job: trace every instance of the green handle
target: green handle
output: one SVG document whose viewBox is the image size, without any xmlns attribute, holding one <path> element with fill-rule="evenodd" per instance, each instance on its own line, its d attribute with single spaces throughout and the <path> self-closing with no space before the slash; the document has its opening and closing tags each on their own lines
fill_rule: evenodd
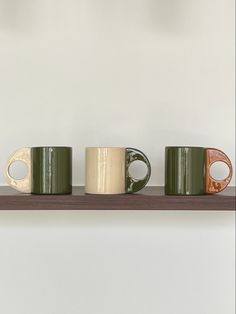
<svg viewBox="0 0 236 314">
<path fill-rule="evenodd" d="M 151 172 L 151 165 L 148 159 L 144 153 L 134 148 L 126 148 L 126 193 L 133 193 L 138 191 L 142 189 L 148 182 L 150 178 Z M 138 160 L 144 162 L 147 166 L 148 171 L 145 177 L 141 179 L 136 179 L 130 176 L 129 172 L 129 168 L 132 162 L 136 161 Z"/>
</svg>

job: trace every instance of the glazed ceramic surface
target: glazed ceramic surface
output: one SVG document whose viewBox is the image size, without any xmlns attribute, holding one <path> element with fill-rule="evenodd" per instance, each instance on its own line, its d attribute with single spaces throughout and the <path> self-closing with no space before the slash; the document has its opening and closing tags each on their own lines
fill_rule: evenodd
<svg viewBox="0 0 236 314">
<path fill-rule="evenodd" d="M 229 183 L 232 176 L 232 166 L 228 157 L 221 151 L 215 148 L 193 147 L 166 147 L 165 152 L 165 193 L 171 195 L 199 195 L 207 193 L 214 193 L 222 191 Z M 226 163 L 229 168 L 229 174 L 225 180 L 216 180 L 210 176 L 210 166 L 217 161 L 221 161 Z"/>
<path fill-rule="evenodd" d="M 86 193 L 99 194 L 116 194 L 125 193 L 125 162 L 126 148 L 86 148 L 86 181 L 85 185 Z"/>
<path fill-rule="evenodd" d="M 151 168 L 150 164 L 146 156 L 140 151 L 132 148 L 114 147 L 88 147 L 86 150 L 86 176 L 85 189 L 86 193 L 95 194 L 117 194 L 137 192 L 145 186 L 150 178 Z M 148 172 L 144 179 L 138 180 L 131 177 L 128 170 L 131 163 L 136 160 L 140 160 L 147 164 Z"/>
<path fill-rule="evenodd" d="M 31 149 L 32 171 L 31 188 L 31 192 L 37 194 L 68 194 L 72 192 L 72 149 L 68 147 L 36 147 Z"/>
<path fill-rule="evenodd" d="M 8 160 L 5 171 L 5 176 L 8 184 L 19 191 L 26 193 L 39 194 L 68 194 L 72 192 L 72 147 L 34 147 L 32 148 L 23 148 L 16 151 Z M 25 178 L 19 180 L 12 178 L 9 172 L 10 165 L 16 161 L 23 161 L 28 167 L 28 172 Z"/>
</svg>

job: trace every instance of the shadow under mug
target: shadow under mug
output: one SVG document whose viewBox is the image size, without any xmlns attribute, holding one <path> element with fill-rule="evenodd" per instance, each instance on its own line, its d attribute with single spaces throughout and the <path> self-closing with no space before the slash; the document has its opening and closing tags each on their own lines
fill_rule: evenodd
<svg viewBox="0 0 236 314">
<path fill-rule="evenodd" d="M 13 153 L 8 160 L 4 172 L 7 183 L 12 187 L 17 190 L 24 193 L 41 194 L 70 194 L 72 191 L 72 147 L 33 147 L 31 148 L 22 148 Z M 16 179 L 11 176 L 10 171 L 11 166 L 15 161 L 20 161 L 26 164 L 28 168 L 28 174 L 22 179 Z"/>
<path fill-rule="evenodd" d="M 217 193 L 225 189 L 231 180 L 233 171 L 231 161 L 225 153 L 215 148 L 193 147 L 178 147 L 170 146 L 165 148 L 165 193 L 169 195 L 197 195 Z M 218 162 L 218 161 L 223 162 L 229 167 L 229 175 L 223 180 L 217 180 L 212 177 L 210 173 L 210 169 L 213 163 Z"/>
<path fill-rule="evenodd" d="M 145 154 L 139 150 L 134 148 L 116 147 L 86 147 L 86 175 L 85 192 L 89 194 L 114 194 L 133 193 L 140 190 L 148 183 L 151 172 L 151 166 L 149 161 Z M 131 176 L 129 172 L 129 167 L 131 163 L 138 160 L 144 162 L 147 167 L 147 173 L 145 177 L 141 179 L 136 179 Z"/>
</svg>

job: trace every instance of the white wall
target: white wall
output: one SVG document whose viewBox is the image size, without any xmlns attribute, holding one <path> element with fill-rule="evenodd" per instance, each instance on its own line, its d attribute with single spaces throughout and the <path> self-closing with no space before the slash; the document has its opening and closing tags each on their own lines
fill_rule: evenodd
<svg viewBox="0 0 236 314">
<path fill-rule="evenodd" d="M 9 154 L 18 147 L 41 145 L 72 145 L 74 149 L 74 184 L 84 184 L 84 147 L 101 145 L 130 146 L 140 148 L 149 156 L 153 166 L 153 173 L 150 184 L 163 184 L 164 149 L 165 145 L 196 145 L 222 148 L 234 162 L 234 0 L 201 0 L 197 1 L 181 0 L 64 0 L 58 1 L 54 0 L 0 0 L 0 131 L 0 168 L 2 169 Z M 4 184 L 4 180 L 1 173 L 0 183 Z"/>
<path fill-rule="evenodd" d="M 153 173 L 150 184 L 163 184 L 163 154 L 165 145 L 195 145 L 217 147 L 225 151 L 234 162 L 234 0 L 228 0 L 111 0 L 20 0 L 0 0 L 0 170 L 4 167 L 8 155 L 18 147 L 40 145 L 72 145 L 74 149 L 74 184 L 84 184 L 84 147 L 92 145 L 134 146 L 141 149 L 148 155 L 153 166 Z M 234 313 L 235 214 L 220 212 L 112 212 L 108 211 L 90 212 L 2 212 L 0 218 L 0 314 L 62 314 L 66 313 L 101 314 L 157 314 L 230 314 Z M 220 176 L 225 170 L 221 168 L 215 173 Z M 0 185 L 5 183 L 0 173 Z"/>
</svg>

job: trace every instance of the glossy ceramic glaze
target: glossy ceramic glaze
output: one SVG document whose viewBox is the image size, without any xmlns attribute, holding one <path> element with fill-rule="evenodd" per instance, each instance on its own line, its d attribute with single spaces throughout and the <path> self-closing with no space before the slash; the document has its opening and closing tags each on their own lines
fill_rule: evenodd
<svg viewBox="0 0 236 314">
<path fill-rule="evenodd" d="M 128 193 L 132 193 L 137 192 L 143 188 L 145 187 L 149 180 L 151 175 L 151 165 L 146 155 L 141 151 L 137 149 L 133 148 L 126 148 L 126 192 Z M 145 163 L 147 167 L 147 173 L 145 177 L 141 179 L 136 179 L 131 176 L 129 172 L 129 167 L 133 161 L 141 161 Z"/>
<path fill-rule="evenodd" d="M 233 173 L 233 169 L 232 164 L 228 156 L 222 151 L 218 149 L 212 148 L 207 148 L 206 151 L 206 168 L 205 166 L 206 172 L 205 171 L 206 181 L 206 193 L 217 193 L 223 190 L 227 187 L 231 180 Z M 216 162 L 223 162 L 227 165 L 229 169 L 229 173 L 227 177 L 225 179 L 221 180 L 216 180 L 211 176 L 210 169 L 211 165 Z"/>
<path fill-rule="evenodd" d="M 8 184 L 19 191 L 24 193 L 41 194 L 70 194 L 72 191 L 72 147 L 40 147 L 26 148 L 28 147 L 19 149 L 11 155 L 7 162 L 4 173 Z M 16 161 L 22 161 L 27 165 L 28 169 L 26 177 L 21 179 L 16 179 L 11 176 L 9 170 L 10 166 Z"/>
<path fill-rule="evenodd" d="M 13 188 L 21 192 L 26 193 L 31 193 L 31 148 L 27 147 L 26 147 L 19 149 L 12 154 L 8 159 L 4 170 L 4 175 L 7 183 Z M 20 161 L 24 163 L 27 167 L 27 173 L 25 177 L 21 179 L 16 179 L 11 176 L 10 172 L 10 168 L 12 164 L 17 161 Z"/>
<path fill-rule="evenodd" d="M 151 167 L 147 157 L 140 151 L 134 148 L 114 147 L 88 147 L 86 150 L 86 173 L 85 192 L 91 194 L 119 194 L 136 192 L 143 188 L 147 183 L 150 177 Z M 131 177 L 128 170 L 131 163 L 137 160 L 140 160 L 147 164 L 148 170 L 147 174 L 144 179 L 139 180 Z"/>
<path fill-rule="evenodd" d="M 205 148 L 201 147 L 166 147 L 165 152 L 165 193 L 171 195 L 196 195 L 205 193 Z"/>
<path fill-rule="evenodd" d="M 126 149 L 118 147 L 87 147 L 86 150 L 86 173 L 85 192 L 92 194 L 120 194 L 125 193 L 125 159 Z"/>
<path fill-rule="evenodd" d="M 222 191 L 229 183 L 232 177 L 232 165 L 229 159 L 225 153 L 215 148 L 193 147 L 166 147 L 165 152 L 165 193 L 169 195 L 198 195 L 210 193 L 216 193 Z M 218 160 L 227 164 L 229 168 L 229 175 L 223 180 L 217 180 L 213 178 L 210 173 L 210 166 Z"/>
<path fill-rule="evenodd" d="M 31 149 L 32 170 L 31 189 L 32 194 L 70 194 L 72 191 L 72 149 L 69 147 L 35 147 Z"/>
</svg>

